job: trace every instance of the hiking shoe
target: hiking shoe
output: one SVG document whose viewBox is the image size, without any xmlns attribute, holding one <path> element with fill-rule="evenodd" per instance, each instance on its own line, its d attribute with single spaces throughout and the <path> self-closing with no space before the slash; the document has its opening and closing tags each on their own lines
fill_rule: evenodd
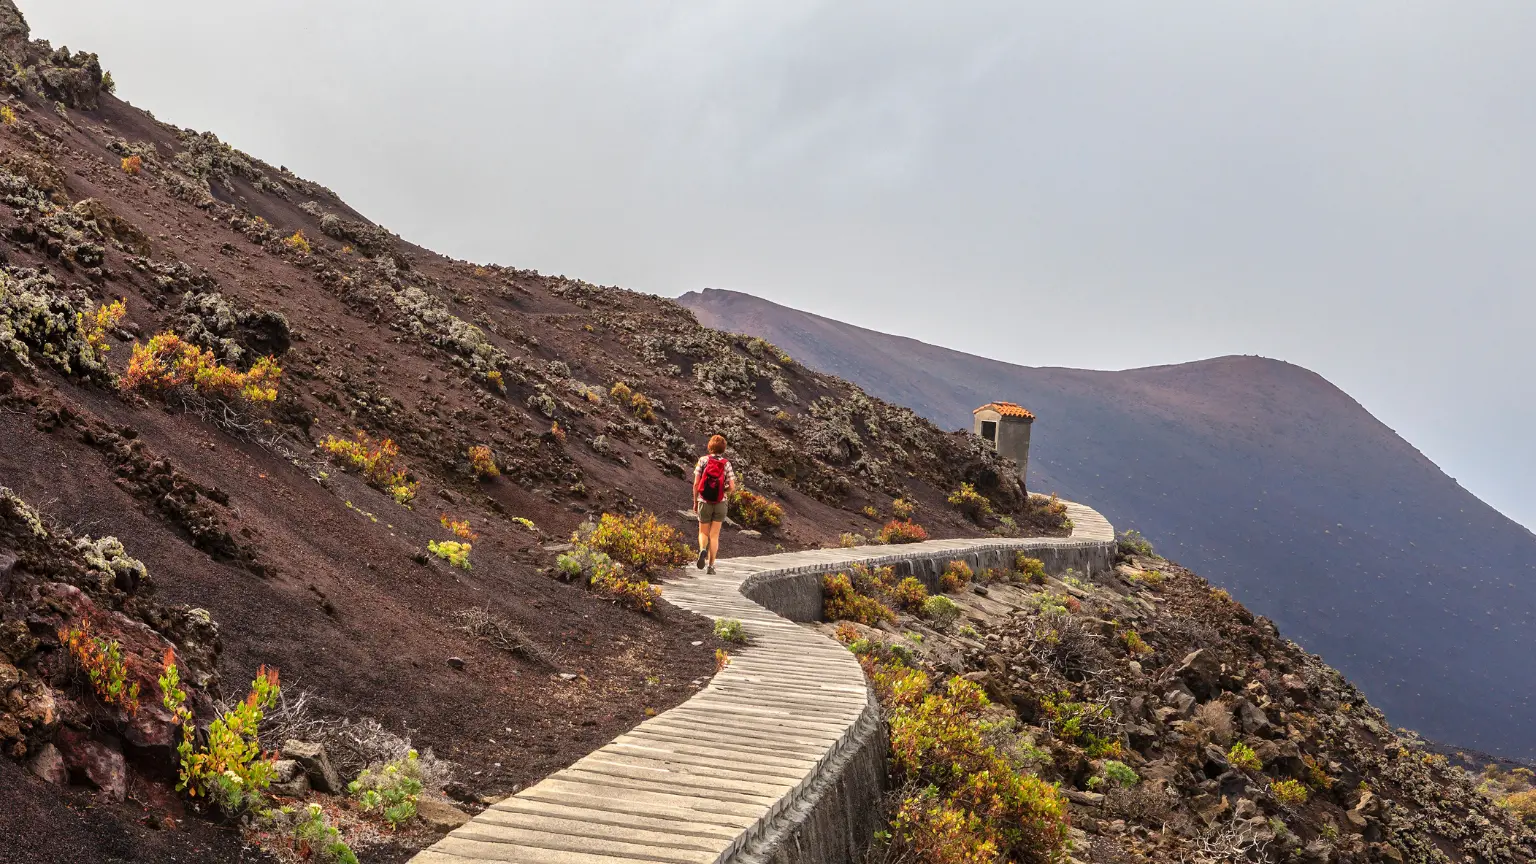
<svg viewBox="0 0 1536 864">
<path fill-rule="evenodd" d="M 708 575 L 715 575 L 716 573 L 715 567 L 711 564 L 706 571 Z"/>
<path fill-rule="evenodd" d="M 696 561 L 696 568 L 701 569 L 705 568 L 707 559 L 708 552 L 707 548 L 700 551 Z"/>
</svg>

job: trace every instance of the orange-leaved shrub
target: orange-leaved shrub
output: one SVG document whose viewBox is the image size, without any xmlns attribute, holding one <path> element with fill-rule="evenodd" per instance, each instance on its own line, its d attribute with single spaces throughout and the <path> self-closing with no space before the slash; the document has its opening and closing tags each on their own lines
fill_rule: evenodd
<svg viewBox="0 0 1536 864">
<path fill-rule="evenodd" d="M 883 620 L 895 621 L 895 613 L 879 600 L 857 592 L 847 573 L 836 573 L 823 576 L 824 618 L 833 621 L 849 621 L 872 626 Z"/>
<path fill-rule="evenodd" d="M 270 403 L 275 401 L 283 370 L 271 356 L 259 358 L 247 373 L 219 363 L 212 352 L 185 341 L 171 333 L 161 333 L 152 337 L 147 344 L 135 343 L 128 367 L 119 380 L 119 389 L 130 392 L 147 392 L 162 396 L 200 396 L 223 400 L 242 400 L 252 403 Z"/>
<path fill-rule="evenodd" d="M 472 531 L 468 520 L 454 520 L 446 513 L 440 515 L 440 523 L 448 530 L 459 538 L 472 541 L 478 539 L 478 535 Z"/>
<path fill-rule="evenodd" d="M 762 530 L 774 528 L 781 524 L 783 516 L 783 507 L 763 496 L 743 488 L 733 491 L 730 496 L 729 511 L 730 518 L 747 529 Z"/>
<path fill-rule="evenodd" d="M 127 157 L 123 157 L 121 161 L 121 167 L 124 172 L 131 176 L 135 176 L 141 173 L 143 165 L 142 157 L 138 155 L 132 155 Z"/>
<path fill-rule="evenodd" d="M 922 542 L 928 540 L 928 534 L 918 523 L 899 520 L 892 520 L 883 527 L 877 536 L 878 541 L 883 544 L 901 544 Z"/>
<path fill-rule="evenodd" d="M 606 554 L 626 568 L 642 575 L 683 564 L 693 557 L 680 532 L 657 519 L 654 514 L 643 511 L 633 516 L 627 517 L 605 512 L 595 528 L 584 537 L 579 532 L 572 542 L 584 542 L 591 547 Z"/>
<path fill-rule="evenodd" d="M 476 445 L 469 448 L 468 455 L 471 467 L 477 478 L 485 479 L 499 476 L 500 472 L 490 447 L 486 445 Z"/>
<path fill-rule="evenodd" d="M 929 593 L 921 581 L 913 577 L 905 577 L 890 590 L 890 596 L 900 609 L 911 614 L 918 614 L 922 611 L 923 605 L 929 597 Z"/>
<path fill-rule="evenodd" d="M 1024 862 L 1057 862 L 1065 855 L 1069 829 L 1067 805 L 1055 786 L 1017 768 L 988 741 L 988 725 L 984 715 L 989 703 L 979 685 L 956 676 L 937 689 L 926 672 L 910 668 L 895 657 L 872 652 L 860 657 L 887 715 L 893 778 L 900 787 L 921 790 L 902 801 L 893 823 L 893 842 L 920 864 L 990 864 L 997 861 Z"/>
<path fill-rule="evenodd" d="M 358 471 L 369 484 L 391 495 L 399 504 L 406 505 L 414 499 L 419 483 L 409 480 L 407 472 L 396 464 L 400 449 L 389 437 L 376 444 L 363 431 L 358 431 L 353 441 L 328 435 L 318 446 L 345 467 Z"/>
<path fill-rule="evenodd" d="M 121 643 L 109 638 L 91 635 L 88 620 L 80 628 L 59 630 L 58 635 L 61 643 L 67 650 L 71 659 L 88 677 L 97 696 L 106 704 L 120 706 L 129 716 L 138 715 L 140 686 L 137 682 L 129 684 L 127 680 L 127 669 Z"/>
<path fill-rule="evenodd" d="M 973 580 L 973 570 L 964 560 L 954 560 L 949 562 L 940 578 L 941 586 L 945 592 L 956 592 L 964 589 Z"/>
<path fill-rule="evenodd" d="M 915 504 L 902 498 L 897 498 L 892 501 L 891 510 L 893 515 L 896 519 L 904 521 L 911 521 L 917 508 Z"/>
<path fill-rule="evenodd" d="M 301 230 L 283 240 L 284 245 L 303 254 L 310 254 L 312 250 L 312 246 Z"/>
</svg>

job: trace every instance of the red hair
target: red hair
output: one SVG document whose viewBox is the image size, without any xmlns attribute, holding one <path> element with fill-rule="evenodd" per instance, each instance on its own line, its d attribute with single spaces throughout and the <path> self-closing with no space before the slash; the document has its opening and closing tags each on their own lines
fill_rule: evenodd
<svg viewBox="0 0 1536 864">
<path fill-rule="evenodd" d="M 717 434 L 711 437 L 708 442 L 707 449 L 710 454 L 720 455 L 725 452 L 727 443 L 725 438 L 721 435 Z"/>
</svg>

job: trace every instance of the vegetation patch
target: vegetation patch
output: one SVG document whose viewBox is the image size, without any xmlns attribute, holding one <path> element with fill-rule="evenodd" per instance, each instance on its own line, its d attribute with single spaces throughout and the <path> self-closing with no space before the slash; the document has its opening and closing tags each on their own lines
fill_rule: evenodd
<svg viewBox="0 0 1536 864">
<path fill-rule="evenodd" d="M 60 630 L 58 634 L 61 645 L 67 650 L 73 663 L 86 674 L 96 694 L 104 704 L 120 706 L 130 717 L 138 713 L 140 686 L 137 682 L 127 683 L 127 670 L 121 643 L 105 637 L 90 634 L 90 625 L 87 621 L 80 628 Z"/>
<path fill-rule="evenodd" d="M 739 644 L 746 644 L 747 638 L 743 625 L 739 620 L 731 619 L 721 619 L 714 622 L 713 630 L 716 637 L 728 642 Z"/>
<path fill-rule="evenodd" d="M 955 560 L 949 562 L 940 578 L 941 587 L 945 592 L 950 593 L 961 591 L 969 585 L 973 578 L 972 568 L 963 560 Z"/>
<path fill-rule="evenodd" d="M 960 487 L 948 496 L 948 503 L 972 521 L 979 524 L 988 517 L 992 515 L 993 509 L 989 499 L 976 490 L 973 484 L 963 482 Z"/>
<path fill-rule="evenodd" d="M 494 478 L 500 475 L 500 471 L 490 447 L 485 445 L 477 445 L 469 448 L 468 455 L 472 471 L 478 479 L 485 479 Z"/>
<path fill-rule="evenodd" d="M 402 505 L 408 505 L 415 497 L 420 482 L 410 480 L 407 471 L 398 465 L 399 448 L 391 439 L 385 438 L 376 444 L 360 430 L 352 440 L 328 436 L 320 442 L 319 448 L 345 467 L 360 473 L 368 484 L 385 492 Z"/>
<path fill-rule="evenodd" d="M 929 538 L 926 530 L 916 523 L 898 520 L 892 520 L 883 527 L 877 536 L 878 542 L 882 544 L 905 544 L 923 542 Z"/>
<path fill-rule="evenodd" d="M 778 527 L 782 521 L 784 512 L 782 506 L 763 496 L 744 488 L 731 492 L 728 515 L 736 522 L 746 528 L 756 530 L 767 530 Z"/>
<path fill-rule="evenodd" d="M 209 724 L 205 736 L 198 735 L 173 652 L 167 649 L 159 681 L 163 703 L 183 732 L 178 746 L 179 778 L 177 790 L 210 801 L 226 814 L 237 815 L 258 802 L 270 783 L 273 770 L 273 756 L 262 754 L 257 732 L 266 711 L 276 704 L 280 693 L 278 670 L 260 667 L 247 698 L 224 711 Z"/>
<path fill-rule="evenodd" d="M 448 541 L 437 541 L 433 540 L 428 542 L 428 550 L 433 554 L 446 561 L 452 566 L 467 570 L 473 569 L 469 558 L 473 546 L 468 542 Z"/>
<path fill-rule="evenodd" d="M 682 565 L 694 557 L 679 531 L 661 521 L 652 513 L 642 512 L 633 516 L 622 516 L 605 512 L 594 527 L 579 529 L 571 542 L 586 545 L 609 556 L 615 561 L 638 574 L 645 575 Z"/>
<path fill-rule="evenodd" d="M 897 859 L 927 864 L 964 864 L 999 861 L 1040 862 L 1061 860 L 1066 854 L 1069 827 L 1066 802 L 1055 786 L 1017 768 L 989 740 L 990 725 L 983 717 L 989 703 L 979 684 L 954 676 L 937 688 L 927 673 L 910 667 L 896 657 L 872 651 L 860 657 L 888 717 L 892 777 L 902 790 L 887 841 Z"/>
</svg>

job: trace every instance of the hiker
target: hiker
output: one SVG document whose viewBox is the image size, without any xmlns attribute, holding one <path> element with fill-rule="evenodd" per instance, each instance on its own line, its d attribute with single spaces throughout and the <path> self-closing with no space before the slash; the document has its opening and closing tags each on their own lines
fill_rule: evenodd
<svg viewBox="0 0 1536 864">
<path fill-rule="evenodd" d="M 708 454 L 700 458 L 695 466 L 693 488 L 693 507 L 699 521 L 698 540 L 700 549 L 696 563 L 697 568 L 705 568 L 707 563 L 709 574 L 714 575 L 721 531 L 729 506 L 729 497 L 736 487 L 734 472 L 729 460 L 725 458 L 726 438 L 717 434 L 710 438 L 707 446 Z"/>
</svg>

